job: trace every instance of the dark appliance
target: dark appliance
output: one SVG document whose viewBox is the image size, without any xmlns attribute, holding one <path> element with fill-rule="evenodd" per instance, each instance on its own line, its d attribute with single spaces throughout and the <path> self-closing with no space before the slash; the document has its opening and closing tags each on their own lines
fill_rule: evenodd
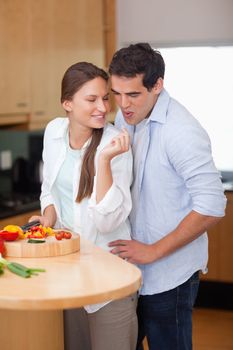
<svg viewBox="0 0 233 350">
<path fill-rule="evenodd" d="M 30 188 L 30 192 L 33 193 L 40 193 L 41 189 L 42 179 L 42 169 L 43 165 L 42 161 L 43 139 L 43 134 L 39 134 L 37 135 L 30 135 L 29 140 L 29 172 L 30 180 L 29 178 Z"/>
<path fill-rule="evenodd" d="M 42 159 L 43 139 L 43 135 L 30 135 L 28 141 L 28 150 L 29 158 L 27 159 L 20 157 L 15 160 L 13 164 L 12 171 L 12 192 L 22 194 L 40 194 L 42 181 L 42 165 L 43 167 Z"/>
<path fill-rule="evenodd" d="M 42 179 L 42 170 L 43 165 L 42 160 L 31 160 L 29 163 L 29 189 L 31 193 L 40 193 L 41 189 Z"/>
<path fill-rule="evenodd" d="M 12 193 L 6 193 L 4 194 L 0 194 L 0 219 L 3 218 L 9 217 L 31 211 L 32 210 L 36 210 L 40 208 L 39 196 L 38 194 L 34 194 Z"/>
<path fill-rule="evenodd" d="M 29 184 L 30 178 L 30 169 L 28 160 L 27 160 L 22 157 L 18 157 L 14 162 L 12 168 L 12 191 L 18 193 L 29 193 L 30 191 L 30 182 Z"/>
</svg>

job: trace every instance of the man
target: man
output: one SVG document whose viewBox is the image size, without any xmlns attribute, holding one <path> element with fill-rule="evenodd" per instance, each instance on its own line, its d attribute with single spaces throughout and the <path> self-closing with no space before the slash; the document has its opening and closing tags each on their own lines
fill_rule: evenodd
<svg viewBox="0 0 233 350">
<path fill-rule="evenodd" d="M 132 187 L 133 208 L 130 217 L 133 241 L 121 240 L 111 242 L 112 252 L 129 261 L 138 264 L 142 271 L 143 281 L 138 302 L 139 335 L 137 349 L 142 349 L 142 340 L 146 335 L 150 350 L 182 350 L 192 349 L 192 310 L 198 290 L 200 269 L 205 273 L 208 257 L 208 244 L 206 231 L 224 216 L 226 202 L 219 174 L 212 159 L 210 141 L 206 133 L 196 119 L 179 103 L 171 98 L 163 86 L 165 65 L 161 54 L 151 48 L 149 44 L 141 43 L 120 49 L 113 57 L 109 70 L 111 76 L 112 90 L 120 109 L 116 117 L 116 126 L 126 127 L 131 134 L 134 157 L 134 181 Z"/>
</svg>

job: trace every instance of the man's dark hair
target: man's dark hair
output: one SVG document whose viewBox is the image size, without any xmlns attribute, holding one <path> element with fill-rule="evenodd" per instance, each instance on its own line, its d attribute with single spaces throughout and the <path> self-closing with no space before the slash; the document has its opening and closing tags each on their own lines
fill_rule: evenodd
<svg viewBox="0 0 233 350">
<path fill-rule="evenodd" d="M 158 78 L 164 78 L 165 68 L 165 64 L 162 56 L 159 51 L 152 49 L 148 43 L 138 43 L 136 44 L 132 44 L 126 48 L 122 48 L 116 52 L 113 56 L 112 60 L 109 67 L 109 74 L 114 75 L 128 77 L 134 77 L 138 74 L 143 74 L 143 84 L 149 92 L 156 83 Z"/>
</svg>

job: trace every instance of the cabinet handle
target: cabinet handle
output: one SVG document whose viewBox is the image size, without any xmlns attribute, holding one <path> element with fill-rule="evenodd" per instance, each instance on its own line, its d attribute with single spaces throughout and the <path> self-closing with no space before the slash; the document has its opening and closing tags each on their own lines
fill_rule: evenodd
<svg viewBox="0 0 233 350">
<path fill-rule="evenodd" d="M 17 107 L 23 108 L 28 106 L 29 105 L 25 102 L 19 102 L 18 104 L 17 102 Z"/>
<path fill-rule="evenodd" d="M 35 111 L 35 113 L 34 114 L 38 116 L 44 115 L 46 113 L 43 111 L 38 110 L 40 111 Z"/>
</svg>

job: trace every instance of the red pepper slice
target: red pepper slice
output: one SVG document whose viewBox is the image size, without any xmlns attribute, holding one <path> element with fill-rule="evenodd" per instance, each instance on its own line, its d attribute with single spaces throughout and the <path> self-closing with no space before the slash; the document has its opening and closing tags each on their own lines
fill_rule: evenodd
<svg viewBox="0 0 233 350">
<path fill-rule="evenodd" d="M 39 231 L 41 233 L 45 232 L 44 231 L 41 227 L 37 226 L 34 226 L 29 229 L 31 232 L 37 231 L 38 232 Z"/>
<path fill-rule="evenodd" d="M 0 233 L 0 239 L 7 241 L 13 241 L 17 239 L 19 235 L 19 233 L 17 232 L 12 232 L 1 230 Z"/>
<path fill-rule="evenodd" d="M 34 232 L 30 234 L 26 237 L 29 238 L 43 239 L 46 237 L 44 236 L 39 232 L 39 234 L 42 236 L 37 236 L 39 235 L 35 233 L 37 232 Z"/>
<path fill-rule="evenodd" d="M 29 233 L 27 237 L 30 238 L 43 238 L 47 236 L 47 235 L 43 228 L 36 226 L 31 227 L 28 231 L 28 233 Z"/>
<path fill-rule="evenodd" d="M 3 257 L 5 256 L 6 251 L 4 243 L 4 242 L 0 237 L 0 252 Z"/>
</svg>

